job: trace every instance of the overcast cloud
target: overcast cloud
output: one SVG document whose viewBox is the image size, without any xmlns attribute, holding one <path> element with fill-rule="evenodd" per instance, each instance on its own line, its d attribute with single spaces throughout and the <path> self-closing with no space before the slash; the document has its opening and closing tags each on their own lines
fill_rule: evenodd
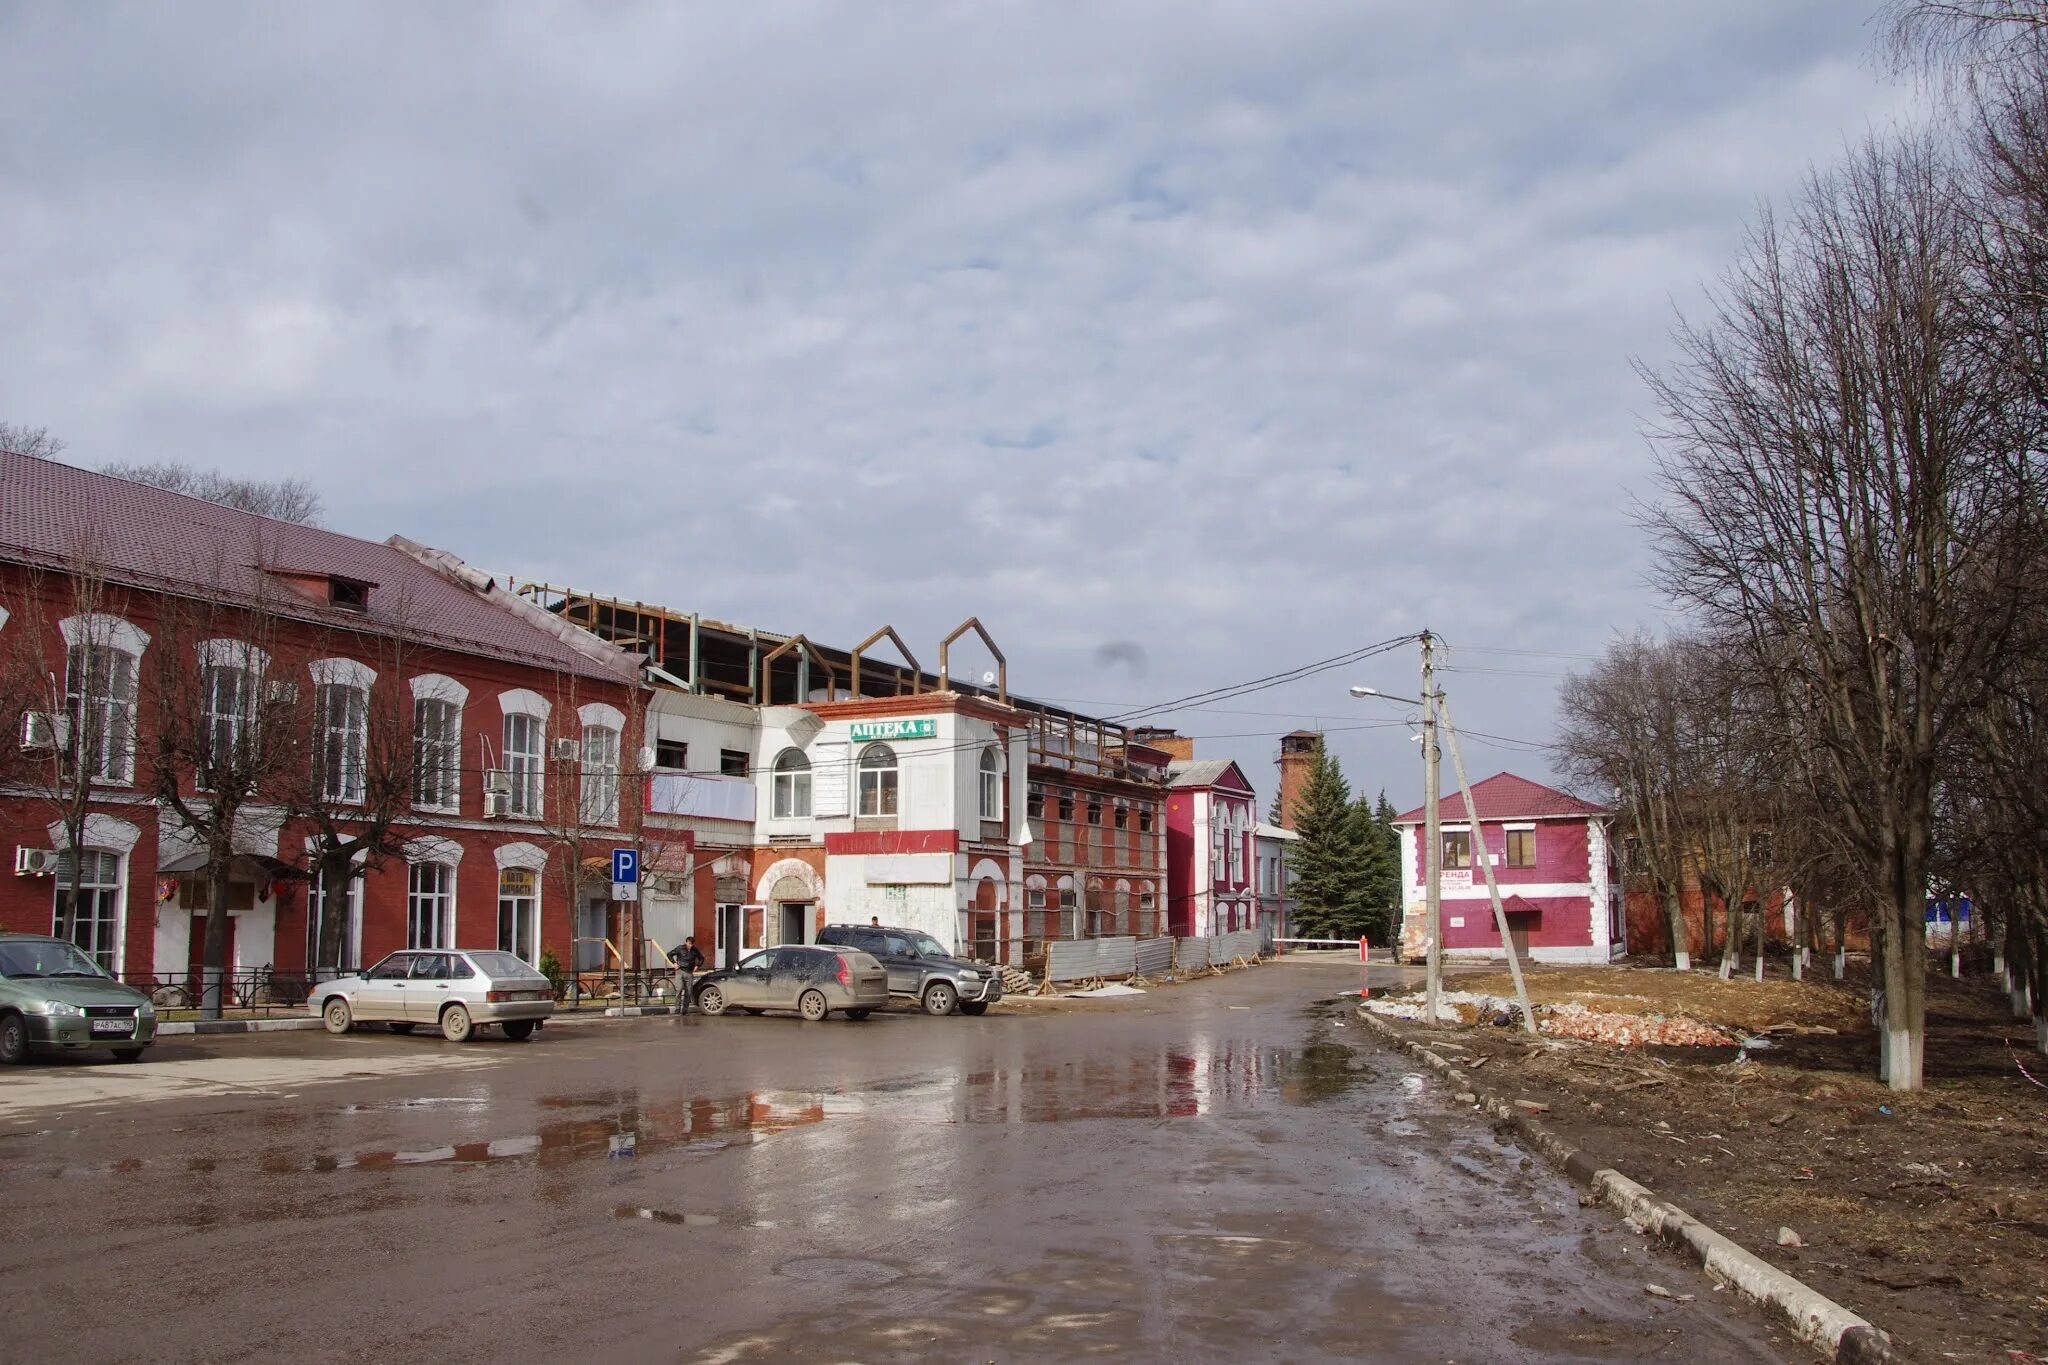
<svg viewBox="0 0 2048 1365">
<path fill-rule="evenodd" d="M 76 5 L 0 4 L 7 115 L 0 119 L 0 418 L 52 427 L 78 464 L 163 459 L 315 481 L 337 530 L 441 544 L 477 564 L 848 644 L 890 621 L 923 653 L 971 613 L 1003 643 L 1015 689 L 1108 712 L 1254 676 L 1428 625 L 1459 645 L 1458 664 L 1530 672 L 1447 675 L 1460 722 L 1493 733 L 1547 739 L 1557 672 L 1576 655 L 1662 615 L 1627 508 L 1647 465 L 1631 356 L 1659 357 L 1672 313 L 1724 264 L 1753 208 L 1867 128 L 1907 116 L 1909 97 L 1867 61 L 1875 0 L 1719 0 L 1713 4 L 788 5 Z M 1414 690 L 1413 648 L 1381 664 L 1171 718 L 1272 790 L 1274 734 L 1324 724 L 1353 781 L 1411 802 L 1420 784 L 1398 707 L 1346 699 L 1347 681 Z M 1472 768 L 1548 774 L 1543 757 L 1473 746 Z"/>
</svg>

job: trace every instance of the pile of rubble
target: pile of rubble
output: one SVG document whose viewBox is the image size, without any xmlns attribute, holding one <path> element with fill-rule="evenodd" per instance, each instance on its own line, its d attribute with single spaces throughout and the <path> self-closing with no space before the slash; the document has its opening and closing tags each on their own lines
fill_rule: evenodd
<svg viewBox="0 0 2048 1365">
<path fill-rule="evenodd" d="M 1595 1011 L 1575 1001 L 1556 1005 L 1535 1004 L 1538 1031 L 1552 1036 L 1577 1039 L 1621 1047 L 1638 1046 L 1720 1047 L 1733 1045 L 1739 1040 L 1722 1030 L 1687 1017 Z M 1520 1010 L 1512 1000 L 1476 992 L 1444 991 L 1439 995 L 1439 1022 L 1468 1025 L 1486 1023 L 1504 1027 L 1519 1024 Z M 1361 1007 L 1385 1017 L 1414 1021 L 1424 1018 L 1424 1001 L 1420 993 L 1369 999 Z"/>
<path fill-rule="evenodd" d="M 1538 1007 L 1538 1029 L 1545 1033 L 1622 1047 L 1656 1046 L 1717 1047 L 1734 1045 L 1738 1040 L 1719 1029 L 1684 1016 L 1641 1015 L 1599 1012 L 1573 1002 L 1556 1006 Z"/>
</svg>

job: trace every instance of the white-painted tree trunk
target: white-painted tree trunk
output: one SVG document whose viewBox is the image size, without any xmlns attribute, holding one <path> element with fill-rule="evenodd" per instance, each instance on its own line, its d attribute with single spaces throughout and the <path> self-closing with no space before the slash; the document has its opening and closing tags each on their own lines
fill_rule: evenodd
<svg viewBox="0 0 2048 1365">
<path fill-rule="evenodd" d="M 1808 950 L 1804 947 L 1795 945 L 1791 963 L 1792 978 L 1795 982 L 1803 980 Z"/>
<path fill-rule="evenodd" d="M 1761 983 L 1764 979 L 1764 960 L 1762 956 L 1758 955 L 1754 964 L 1754 978 L 1756 982 Z"/>
<path fill-rule="evenodd" d="M 1883 1077 L 1892 1090 L 1918 1090 L 1922 1083 L 1922 1058 L 1919 1040 L 1908 1029 L 1882 1029 Z"/>
<path fill-rule="evenodd" d="M 1950 957 L 1951 974 L 1953 978 L 1960 979 L 1962 975 L 1960 964 L 1960 956 L 1959 947 L 1952 946 Z"/>
<path fill-rule="evenodd" d="M 2014 986 L 2009 995 L 2014 1018 L 2025 1018 L 2033 1013 L 2030 983 L 2022 982 Z"/>
<path fill-rule="evenodd" d="M 1846 964 L 1846 952 L 1838 950 L 1834 956 L 1833 975 L 1835 980 L 1840 981 L 1845 978 Z"/>
<path fill-rule="evenodd" d="M 1693 968 L 1689 951 L 1683 948 L 1676 951 L 1675 958 L 1675 969 L 1682 973 L 1690 972 Z"/>
<path fill-rule="evenodd" d="M 2035 1016 L 2037 1051 L 2048 1055 L 2048 1015 Z"/>
</svg>

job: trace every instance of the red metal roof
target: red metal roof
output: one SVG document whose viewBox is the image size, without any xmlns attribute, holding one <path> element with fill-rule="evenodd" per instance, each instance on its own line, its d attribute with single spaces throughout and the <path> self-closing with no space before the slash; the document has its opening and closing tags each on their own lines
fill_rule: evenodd
<svg viewBox="0 0 2048 1365">
<path fill-rule="evenodd" d="M 57 462 L 0 450 L 0 559 L 58 570 L 84 559 L 113 581 L 176 594 L 217 593 L 230 600 L 260 602 L 287 615 L 344 629 L 407 633 L 430 645 L 618 681 L 637 680 L 637 665 L 625 652 L 554 620 L 539 619 L 539 608 L 477 577 L 475 586 L 429 565 L 404 548 L 268 518 Z M 280 575 L 319 575 L 373 585 L 365 611 L 350 610 L 313 602 L 286 587 Z M 445 556 L 451 570 L 461 562 Z"/>
<path fill-rule="evenodd" d="M 1504 771 L 1472 785 L 1480 822 L 1509 820 L 1601 816 L 1609 813 L 1606 809 L 1566 793 Z M 1442 821 L 1464 822 L 1469 820 L 1462 791 L 1442 796 L 1438 809 Z M 1395 824 L 1420 824 L 1425 820 L 1426 808 L 1419 806 L 1396 817 Z"/>
</svg>

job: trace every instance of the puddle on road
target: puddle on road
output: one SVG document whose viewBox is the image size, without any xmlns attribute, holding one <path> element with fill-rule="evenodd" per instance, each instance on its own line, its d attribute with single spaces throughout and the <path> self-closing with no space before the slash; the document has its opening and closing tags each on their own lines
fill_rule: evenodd
<svg viewBox="0 0 2048 1365">
<path fill-rule="evenodd" d="M 853 1114 L 876 1113 L 975 1125 L 1096 1119 L 1155 1119 L 1258 1112 L 1332 1101 L 1378 1075 L 1362 1056 L 1343 1044 L 1312 1040 L 1299 1048 L 1194 1039 L 1178 1047 L 1039 1067 L 988 1068 L 956 1078 L 947 1075 L 894 1077 L 835 1093 L 757 1092 L 721 1099 L 680 1098 L 648 1103 L 632 1088 L 544 1096 L 540 1108 L 564 1114 L 534 1132 L 421 1146 L 306 1155 L 276 1148 L 256 1158 L 259 1170 L 275 1175 L 529 1161 L 545 1169 L 591 1160 L 636 1160 L 659 1154 L 706 1155 Z M 342 1105 L 345 1115 L 488 1111 L 490 1096 L 483 1093 Z M 133 1157 L 111 1165 L 59 1167 L 53 1177 L 136 1172 L 153 1163 Z M 211 1174 L 228 1163 L 193 1156 L 178 1163 L 187 1174 Z"/>
<path fill-rule="evenodd" d="M 1357 1053 L 1340 1043 L 1312 1042 L 1299 1049 L 1231 1043 L 1210 1047 L 1198 1044 L 1157 1054 L 1040 1068 L 998 1069 L 969 1074 L 963 1095 L 963 1121 L 971 1123 L 1060 1122 L 1099 1118 L 1174 1118 L 1324 1103 L 1376 1078 L 1378 1073 Z"/>
</svg>

